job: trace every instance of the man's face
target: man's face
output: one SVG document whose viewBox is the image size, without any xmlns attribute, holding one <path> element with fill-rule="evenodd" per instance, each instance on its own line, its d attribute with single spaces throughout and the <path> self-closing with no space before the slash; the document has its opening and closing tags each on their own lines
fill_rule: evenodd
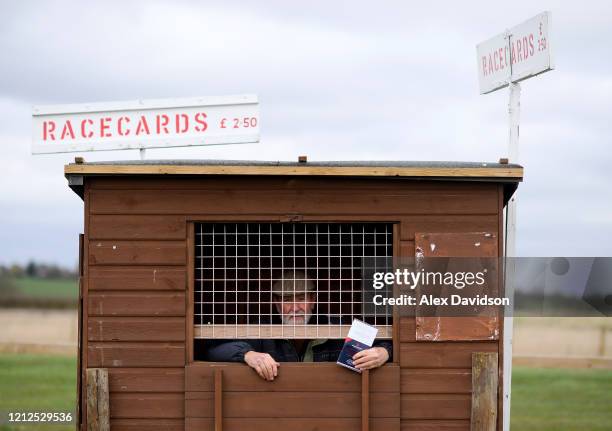
<svg viewBox="0 0 612 431">
<path fill-rule="evenodd" d="M 290 325 L 299 325 L 306 324 L 311 316 L 314 306 L 314 295 L 310 293 L 311 294 L 301 294 L 279 298 L 275 303 L 276 308 L 283 321 L 283 324 Z"/>
</svg>

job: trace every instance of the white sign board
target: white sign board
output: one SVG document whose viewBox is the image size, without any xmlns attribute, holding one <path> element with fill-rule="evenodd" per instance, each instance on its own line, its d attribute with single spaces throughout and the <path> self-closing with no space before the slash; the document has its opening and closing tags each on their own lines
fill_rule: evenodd
<svg viewBox="0 0 612 431">
<path fill-rule="evenodd" d="M 485 94 L 507 86 L 509 82 L 517 82 L 550 70 L 554 68 L 549 34 L 551 17 L 550 12 L 544 12 L 514 27 L 507 31 L 477 45 L 477 56 L 479 76 L 480 93 Z"/>
<path fill-rule="evenodd" d="M 175 99 L 147 100 L 128 102 L 116 102 L 75 105 L 39 106 L 33 108 L 33 131 L 32 154 L 151 148 L 259 142 L 259 109 L 257 97 L 253 95 L 236 96 Z"/>
</svg>

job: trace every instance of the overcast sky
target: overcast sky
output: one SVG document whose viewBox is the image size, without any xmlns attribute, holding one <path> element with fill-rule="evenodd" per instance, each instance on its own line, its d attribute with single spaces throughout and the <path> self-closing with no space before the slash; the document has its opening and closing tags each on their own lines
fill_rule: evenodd
<svg viewBox="0 0 612 431">
<path fill-rule="evenodd" d="M 475 44 L 547 9 L 553 13 L 551 30 L 556 69 L 522 83 L 520 141 L 520 161 L 525 167 L 525 182 L 519 187 L 517 249 L 521 256 L 612 256 L 612 240 L 612 2 L 489 2 L 372 2 L 350 1 L 182 2 L 177 1 L 117 2 L 14 2 L 0 0 L 0 213 L 0 263 L 24 263 L 31 259 L 74 266 L 77 259 L 77 234 L 82 231 L 82 202 L 67 186 L 62 167 L 78 154 L 30 155 L 32 105 L 253 93 L 259 95 L 263 138 L 259 144 L 147 150 L 147 159 L 190 158 L 292 160 L 305 153 L 312 160 L 434 160 L 495 161 L 507 155 L 507 89 L 483 96 L 478 93 Z M 87 161 L 137 159 L 137 151 L 82 153 Z"/>
</svg>

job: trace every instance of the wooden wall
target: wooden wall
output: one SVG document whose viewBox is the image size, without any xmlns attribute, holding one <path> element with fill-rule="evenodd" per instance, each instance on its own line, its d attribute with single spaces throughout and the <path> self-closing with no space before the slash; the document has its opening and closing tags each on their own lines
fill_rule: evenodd
<svg viewBox="0 0 612 431">
<path fill-rule="evenodd" d="M 232 177 L 169 177 L 165 178 L 87 177 L 85 183 L 85 249 L 83 367 L 104 367 L 109 369 L 111 424 L 113 430 L 160 429 L 184 429 L 185 403 L 184 370 L 190 350 L 186 329 L 188 267 L 187 226 L 190 221 L 223 220 L 255 220 L 280 221 L 297 214 L 305 221 L 387 221 L 399 223 L 399 247 L 401 256 L 415 256 L 415 232 L 463 232 L 486 231 L 501 233 L 502 188 L 496 183 L 417 181 L 402 179 L 330 179 L 279 177 L 244 178 Z M 471 394 L 471 353 L 475 351 L 493 351 L 501 353 L 498 341 L 470 342 L 415 342 L 415 318 L 401 318 L 399 348 L 394 355 L 401 367 L 400 382 L 401 430 L 469 430 Z"/>
</svg>

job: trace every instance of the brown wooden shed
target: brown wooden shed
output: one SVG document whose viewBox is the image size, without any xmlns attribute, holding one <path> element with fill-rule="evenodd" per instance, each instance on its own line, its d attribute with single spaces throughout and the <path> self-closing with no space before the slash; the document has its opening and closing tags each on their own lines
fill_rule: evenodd
<svg viewBox="0 0 612 431">
<path fill-rule="evenodd" d="M 287 253 L 328 283 L 327 312 L 342 315 L 346 313 L 342 284 L 356 277 L 345 272 L 344 259 L 368 255 L 415 256 L 416 250 L 434 251 L 428 245 L 435 240 L 439 256 L 501 256 L 503 245 L 503 209 L 524 175 L 521 166 L 509 164 L 450 162 L 265 162 L 176 160 L 79 163 L 64 166 L 68 184 L 84 200 L 84 233 L 81 237 L 79 364 L 79 426 L 85 430 L 87 414 L 86 369 L 108 369 L 111 429 L 116 430 L 338 430 L 468 430 L 472 413 L 472 352 L 498 352 L 497 428 L 501 430 L 503 319 L 483 323 L 477 319 L 437 321 L 438 333 L 432 336 L 427 318 L 387 316 L 379 322 L 382 336 L 393 340 L 393 361 L 363 376 L 330 363 L 285 363 L 274 383 L 263 381 L 245 364 L 204 362 L 199 351 L 208 338 L 345 336 L 346 325 L 316 325 L 316 334 L 293 329 L 291 333 L 261 317 L 272 312 L 263 299 L 270 291 L 263 286 L 274 277 L 262 273 L 286 262 Z M 292 238 L 293 251 L 275 238 Z M 360 241 L 362 249 L 356 254 L 353 241 Z M 304 251 L 295 252 L 295 244 L 304 245 Z M 475 250 L 475 240 L 484 245 Z"/>
</svg>

